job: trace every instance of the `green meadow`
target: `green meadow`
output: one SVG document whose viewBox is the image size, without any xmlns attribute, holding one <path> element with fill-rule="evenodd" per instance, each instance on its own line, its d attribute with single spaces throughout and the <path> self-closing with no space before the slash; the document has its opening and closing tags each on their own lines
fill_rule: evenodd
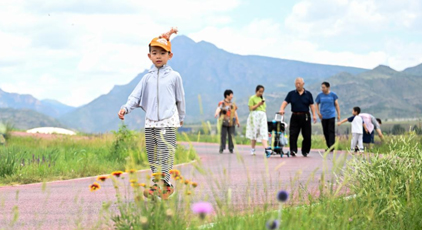
<svg viewBox="0 0 422 230">
<path fill-rule="evenodd" d="M 128 162 L 131 162 L 130 169 L 149 169 L 145 147 L 145 141 L 142 133 L 132 131 L 127 129 L 126 126 L 122 126 L 119 130 L 111 134 L 97 135 L 80 135 L 75 137 L 71 137 L 62 135 L 57 135 L 53 138 L 25 137 L 13 136 L 8 133 L 7 138 L 7 144 L 0 147 L 0 185 L 20 184 L 24 184 L 47 181 L 70 179 L 111 173 L 110 169 L 124 171 L 128 169 Z M 175 164 L 189 162 L 196 159 L 196 154 L 193 149 L 187 149 L 182 146 L 178 145 L 175 156 Z"/>
</svg>

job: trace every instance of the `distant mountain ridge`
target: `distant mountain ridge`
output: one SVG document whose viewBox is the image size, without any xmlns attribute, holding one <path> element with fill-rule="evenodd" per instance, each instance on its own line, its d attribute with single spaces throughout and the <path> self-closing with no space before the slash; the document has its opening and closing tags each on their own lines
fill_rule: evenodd
<svg viewBox="0 0 422 230">
<path fill-rule="evenodd" d="M 39 100 L 31 95 L 27 94 L 8 93 L 0 89 L 0 108 L 28 109 L 30 109 L 52 117 L 57 118 L 62 115 L 69 112 L 75 108 L 59 102 L 55 100 Z"/>
<path fill-rule="evenodd" d="M 9 123 L 15 128 L 21 130 L 26 130 L 38 127 L 58 127 L 67 128 L 63 124 L 56 119 L 46 115 L 42 114 L 31 109 L 22 109 L 4 108 L 0 108 L 0 122 Z"/>
<path fill-rule="evenodd" d="M 422 76 L 422 64 L 419 64 L 419 65 L 412 67 L 406 68 L 403 72 L 414 75 L 418 76 Z"/>
<path fill-rule="evenodd" d="M 387 66 L 381 65 L 371 70 L 358 74 L 354 75 L 347 73 L 340 73 L 325 80 L 330 82 L 332 91 L 336 92 L 339 97 L 340 107 L 343 115 L 351 115 L 351 109 L 355 106 L 359 106 L 363 112 L 370 113 L 383 119 L 390 118 L 416 118 L 422 116 L 422 101 L 419 99 L 422 98 L 422 74 L 419 76 L 413 74 L 413 71 L 405 70 L 401 72 L 395 70 Z M 316 96 L 320 91 L 320 84 L 314 84 L 309 88 Z"/>
</svg>

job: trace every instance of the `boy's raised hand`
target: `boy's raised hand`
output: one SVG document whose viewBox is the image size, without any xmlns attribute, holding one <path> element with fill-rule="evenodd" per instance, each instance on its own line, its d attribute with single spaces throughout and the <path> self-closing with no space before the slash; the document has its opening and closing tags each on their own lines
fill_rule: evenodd
<svg viewBox="0 0 422 230">
<path fill-rule="evenodd" d="M 118 117 L 122 120 L 124 120 L 124 116 L 126 113 L 125 109 L 121 109 L 118 113 Z"/>
</svg>

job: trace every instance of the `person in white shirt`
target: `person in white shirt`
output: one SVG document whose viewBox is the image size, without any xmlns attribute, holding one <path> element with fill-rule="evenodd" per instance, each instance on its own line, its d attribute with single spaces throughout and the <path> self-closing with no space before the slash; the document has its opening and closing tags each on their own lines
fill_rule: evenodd
<svg viewBox="0 0 422 230">
<path fill-rule="evenodd" d="M 353 116 L 338 122 L 338 126 L 348 121 L 352 123 L 351 126 L 352 135 L 351 146 L 351 151 L 355 151 L 356 144 L 358 146 L 360 154 L 364 152 L 363 141 L 363 131 L 364 129 L 366 133 L 370 133 L 369 132 L 363 120 L 359 115 L 361 110 L 359 107 L 354 107 L 352 111 Z"/>
</svg>

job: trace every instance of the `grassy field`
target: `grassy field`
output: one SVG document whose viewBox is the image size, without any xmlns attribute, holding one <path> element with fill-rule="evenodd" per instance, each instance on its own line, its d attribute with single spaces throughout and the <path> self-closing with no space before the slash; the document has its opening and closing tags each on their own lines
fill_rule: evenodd
<svg viewBox="0 0 422 230">
<path fill-rule="evenodd" d="M 0 185 L 11 184 L 23 184 L 46 181 L 60 180 L 84 177 L 110 173 L 110 169 L 124 171 L 129 168 L 128 162 L 132 162 L 130 168 L 141 169 L 149 168 L 145 151 L 145 143 L 143 134 L 131 131 L 123 127 L 117 133 L 97 136 L 78 136 L 74 137 L 60 136 L 53 138 L 22 137 L 8 136 L 7 146 L 0 146 Z M 193 149 L 187 149 L 178 145 L 175 156 L 175 164 L 191 161 L 196 159 L 196 154 Z"/>
</svg>

